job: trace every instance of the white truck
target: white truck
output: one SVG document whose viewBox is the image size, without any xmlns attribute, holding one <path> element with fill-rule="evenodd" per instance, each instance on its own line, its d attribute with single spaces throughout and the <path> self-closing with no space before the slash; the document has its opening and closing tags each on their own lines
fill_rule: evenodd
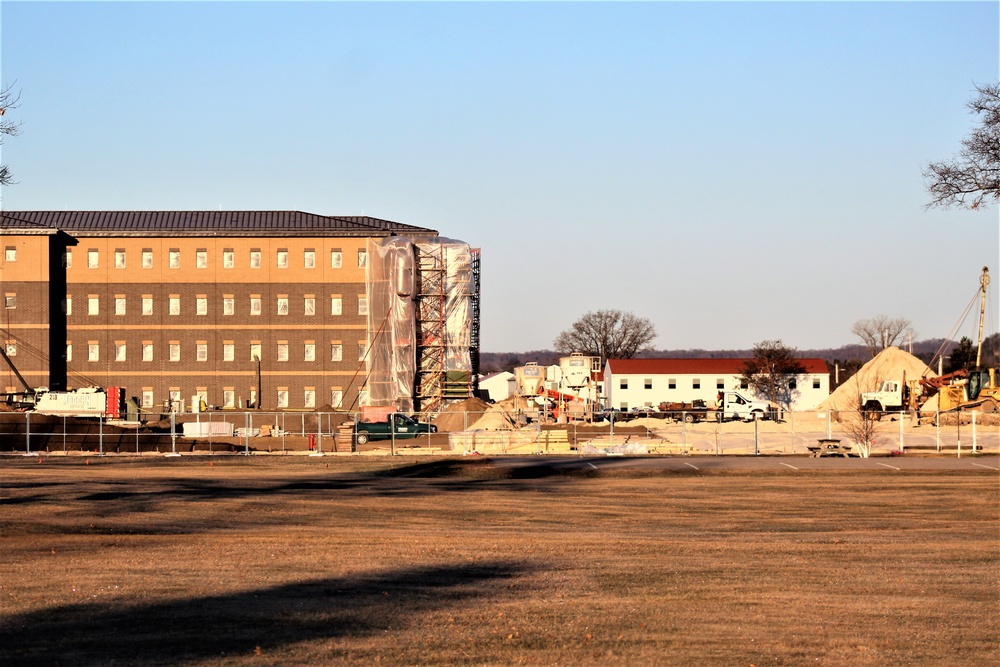
<svg viewBox="0 0 1000 667">
<path fill-rule="evenodd" d="M 911 390 L 907 383 L 899 380 L 884 380 L 876 391 L 862 393 L 860 402 L 863 410 L 871 412 L 901 411 L 909 404 Z"/>
<path fill-rule="evenodd" d="M 661 403 L 659 407 L 661 412 L 667 413 L 675 419 L 691 423 L 707 419 L 716 421 L 737 420 L 749 421 L 766 419 L 772 417 L 774 410 L 767 402 L 752 400 L 737 391 L 728 390 L 719 392 L 715 406 L 706 406 L 703 401 L 696 401 L 692 404 L 679 404 Z"/>
</svg>

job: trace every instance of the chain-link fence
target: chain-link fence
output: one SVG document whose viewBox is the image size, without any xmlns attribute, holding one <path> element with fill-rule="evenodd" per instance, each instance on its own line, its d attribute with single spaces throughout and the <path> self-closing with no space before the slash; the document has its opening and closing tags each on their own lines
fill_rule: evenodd
<svg viewBox="0 0 1000 667">
<path fill-rule="evenodd" d="M 381 429 L 359 424 L 362 415 L 348 412 L 253 412 L 215 411 L 170 415 L 155 423 L 137 425 L 20 413 L 0 413 L 0 450 L 26 453 L 171 454 L 353 453 L 556 454 L 774 455 L 859 455 L 864 440 L 870 442 L 871 455 L 888 455 L 903 452 L 1000 452 L 1000 416 L 996 413 L 962 412 L 918 416 L 904 413 L 861 416 L 855 412 L 787 412 L 752 421 L 717 421 L 709 414 L 618 414 L 596 420 L 553 423 L 536 412 L 508 413 L 494 409 L 485 412 L 449 412 L 413 415 L 417 423 L 434 425 L 434 429 L 408 423 L 390 430 L 384 422 Z"/>
</svg>

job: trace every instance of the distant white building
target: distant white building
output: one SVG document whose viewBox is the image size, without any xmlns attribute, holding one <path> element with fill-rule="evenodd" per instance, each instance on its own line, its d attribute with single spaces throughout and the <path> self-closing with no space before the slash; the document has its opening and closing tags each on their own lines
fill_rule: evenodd
<svg viewBox="0 0 1000 667">
<path fill-rule="evenodd" d="M 491 400 L 496 401 L 504 400 L 514 393 L 516 384 L 516 378 L 514 374 L 508 371 L 501 371 L 501 372 L 490 374 L 483 377 L 479 380 L 479 389 L 488 391 Z"/>
<path fill-rule="evenodd" d="M 749 391 L 740 381 L 740 373 L 747 359 L 709 359 L 637 358 L 633 359 L 611 359 L 606 362 L 603 377 L 604 387 L 603 396 L 607 397 L 606 406 L 619 409 L 630 409 L 634 407 L 656 407 L 662 402 L 691 402 L 698 399 L 704 400 L 709 406 L 714 405 L 718 392 L 726 390 Z M 797 359 L 806 371 L 792 380 L 791 411 L 813 411 L 830 395 L 829 370 L 824 359 Z"/>
</svg>

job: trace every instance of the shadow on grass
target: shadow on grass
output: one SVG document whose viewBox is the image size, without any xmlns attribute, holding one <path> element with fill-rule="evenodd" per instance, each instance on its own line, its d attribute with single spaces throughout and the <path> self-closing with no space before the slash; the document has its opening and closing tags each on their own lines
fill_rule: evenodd
<svg viewBox="0 0 1000 667">
<path fill-rule="evenodd" d="M 366 578 L 321 579 L 230 594 L 137 605 L 90 603 L 62 606 L 16 616 L 0 616 L 0 664 L 7 665 L 174 665 L 224 657 L 252 656 L 257 651 L 271 655 L 292 643 L 362 637 L 407 626 L 414 617 L 495 593 L 498 583 L 528 571 L 525 564 L 506 562 L 481 563 L 399 570 Z"/>
</svg>

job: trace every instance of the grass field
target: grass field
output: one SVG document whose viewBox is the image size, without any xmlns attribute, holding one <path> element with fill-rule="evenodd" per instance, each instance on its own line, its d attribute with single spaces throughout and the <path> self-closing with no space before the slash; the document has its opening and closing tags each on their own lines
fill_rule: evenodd
<svg viewBox="0 0 1000 667">
<path fill-rule="evenodd" d="M 221 460 L 79 459 L 47 461 L 14 457 L 0 462 L 0 665 L 303 665 L 351 663 L 478 665 L 995 665 L 1000 654 L 1000 486 L 995 472 L 933 473 L 818 472 L 807 474 L 630 471 L 519 475 L 480 459 L 275 459 L 235 457 Z"/>
</svg>

